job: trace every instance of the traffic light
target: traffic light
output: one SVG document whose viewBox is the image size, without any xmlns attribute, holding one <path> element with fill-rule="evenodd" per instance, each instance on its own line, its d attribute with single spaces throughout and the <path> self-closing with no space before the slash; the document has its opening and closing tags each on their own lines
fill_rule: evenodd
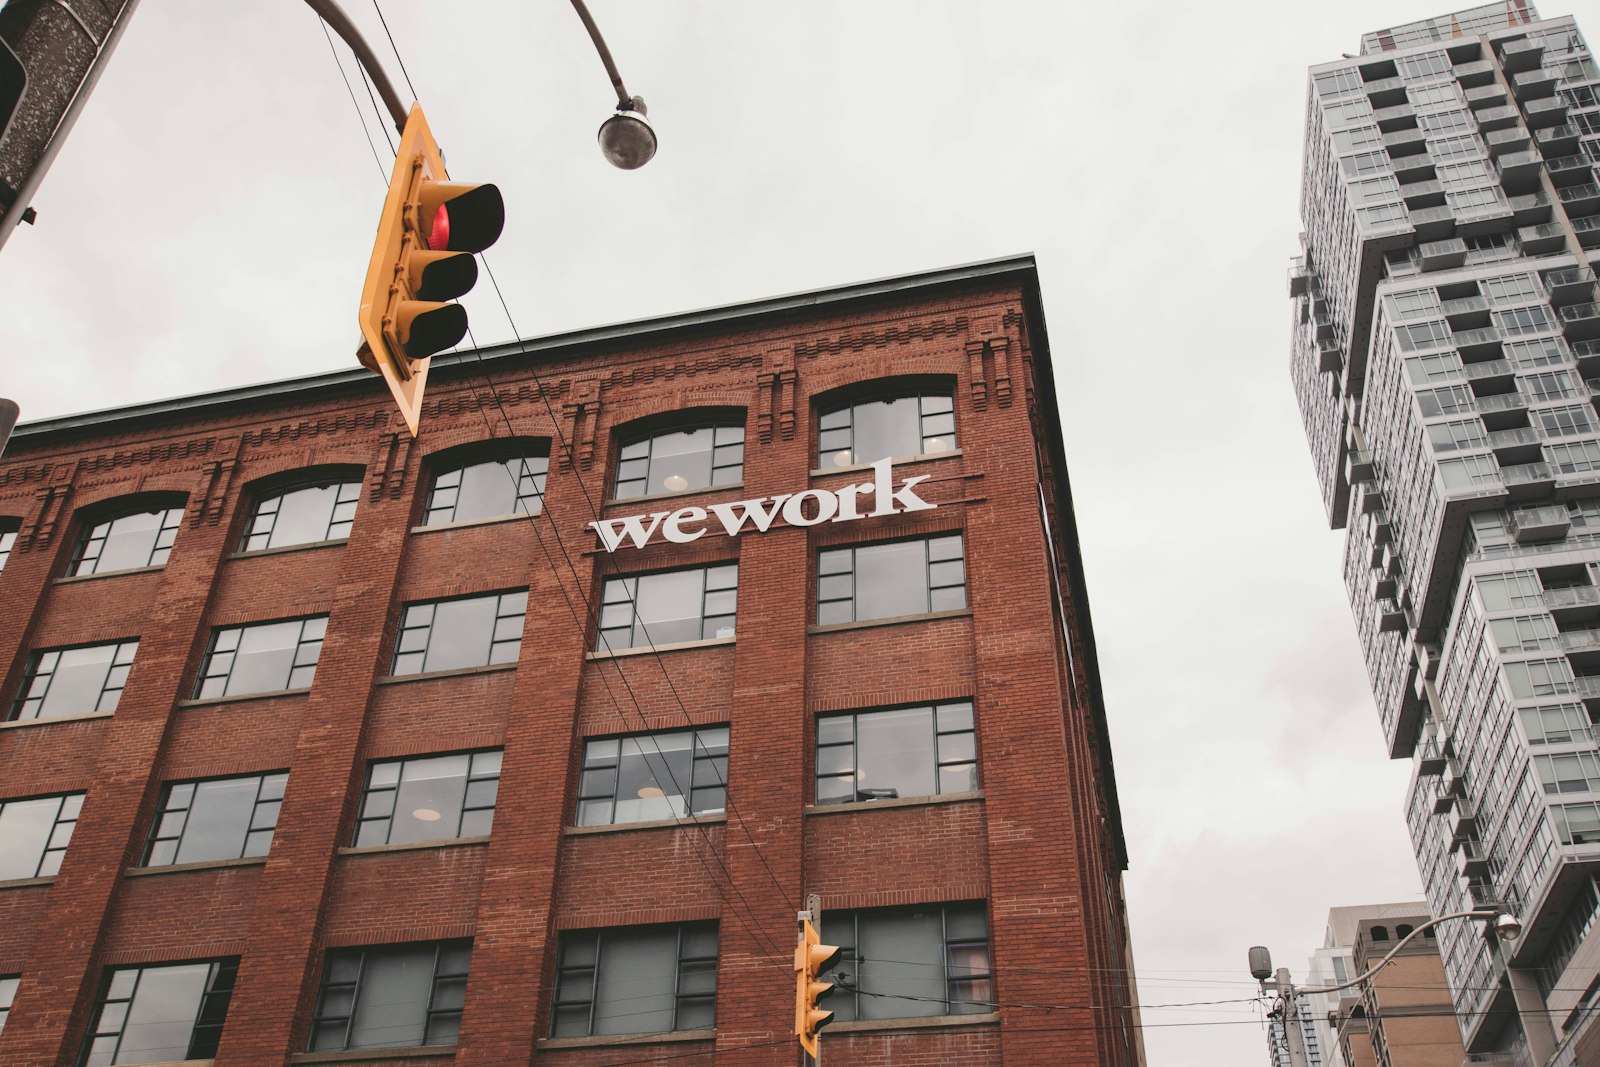
<svg viewBox="0 0 1600 1067">
<path fill-rule="evenodd" d="M 362 294 L 359 315 L 364 341 L 357 360 L 385 378 L 413 437 L 417 434 L 424 387 L 431 355 L 458 344 L 468 331 L 466 310 L 452 301 L 468 292 L 478 279 L 474 254 L 490 246 L 499 237 L 504 221 L 503 201 L 496 186 L 450 183 L 439 151 L 419 105 L 413 104 L 400 142 Z"/>
<path fill-rule="evenodd" d="M 839 959 L 840 947 L 821 944 L 819 935 L 809 918 L 801 919 L 801 937 L 795 952 L 796 992 L 795 1033 L 804 1049 L 815 1059 L 818 1054 L 818 1032 L 832 1020 L 834 1013 L 817 1007 L 835 988 L 835 983 L 823 980 L 821 975 Z"/>
</svg>

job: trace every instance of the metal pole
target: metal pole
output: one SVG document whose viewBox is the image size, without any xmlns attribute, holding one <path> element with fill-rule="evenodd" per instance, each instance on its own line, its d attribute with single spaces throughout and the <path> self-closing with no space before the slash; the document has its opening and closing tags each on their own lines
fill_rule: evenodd
<svg viewBox="0 0 1600 1067">
<path fill-rule="evenodd" d="M 811 893 L 806 895 L 806 908 L 809 919 L 820 932 L 821 917 L 820 894 Z M 822 1059 L 821 1053 L 822 1045 L 819 1034 L 817 1040 L 817 1051 L 815 1057 L 810 1057 L 803 1053 L 810 1061 L 813 1067 L 821 1067 Z M 581 7 L 581 0 L 574 0 L 575 5 Z M 620 92 L 620 79 L 616 79 L 618 84 Z"/>
<path fill-rule="evenodd" d="M 348 45 L 376 88 L 399 132 L 404 133 L 408 111 L 380 64 L 376 55 L 355 26 L 334 0 L 305 0 L 308 4 Z"/>
<path fill-rule="evenodd" d="M 1309 1059 L 1304 1047 L 1303 1036 L 1300 1026 L 1296 992 L 1288 968 L 1278 968 L 1275 977 L 1278 991 L 1284 1003 L 1282 1020 L 1290 1067 L 1310 1067 Z"/>
<path fill-rule="evenodd" d="M 625 88 L 620 74 L 596 23 L 590 14 L 583 0 L 571 0 L 573 7 L 587 29 L 616 92 L 620 108 L 631 109 L 634 101 Z"/>
</svg>

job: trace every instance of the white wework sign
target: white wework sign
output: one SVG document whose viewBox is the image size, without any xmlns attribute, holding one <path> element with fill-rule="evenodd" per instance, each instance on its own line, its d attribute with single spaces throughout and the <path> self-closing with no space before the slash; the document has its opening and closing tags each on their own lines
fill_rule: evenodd
<svg viewBox="0 0 1600 1067">
<path fill-rule="evenodd" d="M 747 525 L 756 532 L 766 532 L 780 516 L 789 525 L 800 527 L 932 509 L 938 506 L 919 498 L 913 490 L 916 485 L 928 479 L 927 475 L 906 478 L 895 488 L 891 461 L 885 458 L 872 465 L 873 481 L 843 486 L 837 490 L 809 489 L 801 492 L 715 504 L 590 522 L 608 552 L 628 544 L 641 549 L 659 532 L 666 541 L 683 544 L 697 540 L 717 525 L 729 536 L 739 536 Z"/>
</svg>

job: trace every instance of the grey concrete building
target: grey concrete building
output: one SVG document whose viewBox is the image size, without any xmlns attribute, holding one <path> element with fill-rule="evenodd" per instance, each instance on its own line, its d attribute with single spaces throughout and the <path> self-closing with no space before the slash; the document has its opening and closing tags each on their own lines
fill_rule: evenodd
<svg viewBox="0 0 1600 1067">
<path fill-rule="evenodd" d="M 1289 275 L 1293 310 L 1292 377 L 1331 527 L 1345 530 L 1344 575 L 1389 754 L 1414 765 L 1405 811 L 1433 915 L 1496 904 L 1524 922 L 1523 936 L 1499 947 L 1477 920 L 1443 922 L 1437 935 L 1464 1044 L 1477 1063 L 1600 1064 L 1600 1027 L 1592 1025 L 1600 986 L 1600 753 L 1593 724 L 1600 710 L 1600 307 L 1591 257 L 1600 256 L 1600 72 L 1571 17 L 1541 19 L 1526 0 L 1509 0 L 1367 34 L 1357 54 L 1310 68 L 1301 202 L 1304 246 Z"/>
</svg>

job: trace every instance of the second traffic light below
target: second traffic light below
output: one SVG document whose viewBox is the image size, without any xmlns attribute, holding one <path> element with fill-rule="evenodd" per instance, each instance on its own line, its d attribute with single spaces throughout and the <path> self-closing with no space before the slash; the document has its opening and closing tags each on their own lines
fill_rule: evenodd
<svg viewBox="0 0 1600 1067">
<path fill-rule="evenodd" d="M 834 1011 L 820 1009 L 819 1004 L 835 990 L 835 983 L 823 980 L 822 975 L 839 959 L 840 947 L 820 944 L 820 936 L 809 919 L 802 919 L 801 924 L 801 937 L 795 952 L 796 988 L 796 1005 L 794 1031 L 804 1049 L 815 1059 L 818 1054 L 818 1032 L 833 1020 Z"/>
<path fill-rule="evenodd" d="M 452 301 L 468 292 L 478 279 L 474 254 L 492 245 L 503 229 L 504 205 L 497 187 L 449 182 L 442 158 L 419 106 L 414 105 L 401 139 L 362 294 L 359 317 L 364 340 L 358 359 L 384 377 L 413 436 L 417 433 L 429 357 L 459 343 L 467 334 L 467 311 Z"/>
</svg>

